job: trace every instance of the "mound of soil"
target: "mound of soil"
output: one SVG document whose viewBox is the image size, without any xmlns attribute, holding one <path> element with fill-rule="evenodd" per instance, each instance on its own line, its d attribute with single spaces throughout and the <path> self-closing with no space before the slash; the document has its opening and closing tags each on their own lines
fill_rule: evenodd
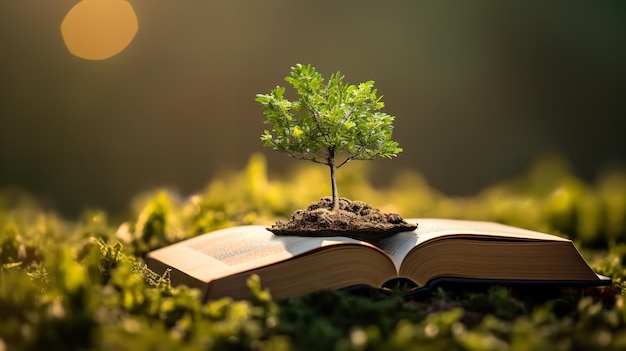
<svg viewBox="0 0 626 351">
<path fill-rule="evenodd" d="M 314 236 L 312 237 L 343 236 L 365 241 L 372 242 L 405 231 L 412 231 L 418 228 L 416 224 L 407 223 L 397 213 L 384 213 L 363 202 L 350 200 L 343 198 L 339 198 L 339 210 L 332 211 L 332 198 L 324 197 L 317 202 L 311 204 L 307 209 L 294 212 L 288 221 L 279 221 L 267 229 L 277 235 Z"/>
</svg>

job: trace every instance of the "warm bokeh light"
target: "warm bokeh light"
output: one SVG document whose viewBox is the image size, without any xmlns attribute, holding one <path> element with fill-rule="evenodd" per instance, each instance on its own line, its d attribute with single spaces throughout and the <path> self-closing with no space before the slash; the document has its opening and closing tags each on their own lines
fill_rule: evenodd
<svg viewBox="0 0 626 351">
<path fill-rule="evenodd" d="M 78 3 L 68 12 L 61 25 L 61 31 L 65 44 L 71 53 L 82 58 L 92 60 L 100 60 L 110 58 L 125 49 L 133 39 L 138 29 L 138 22 L 132 6 L 125 0 L 83 0 Z"/>
</svg>

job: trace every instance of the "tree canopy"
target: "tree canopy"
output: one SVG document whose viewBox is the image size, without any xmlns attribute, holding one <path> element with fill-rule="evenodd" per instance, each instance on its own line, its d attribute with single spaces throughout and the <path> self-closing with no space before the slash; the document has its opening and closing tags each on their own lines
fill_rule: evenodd
<svg viewBox="0 0 626 351">
<path fill-rule="evenodd" d="M 368 81 L 355 85 L 342 82 L 345 78 L 339 71 L 331 75 L 327 82 L 311 65 L 296 64 L 285 79 L 295 90 L 299 96 L 298 100 L 290 101 L 284 97 L 286 89 L 278 85 L 268 94 L 259 94 L 255 97 L 266 117 L 265 123 L 271 125 L 271 130 L 265 130 L 261 137 L 265 145 L 280 152 L 284 152 L 297 159 L 310 161 L 330 166 L 334 200 L 337 196 L 334 171 L 352 160 L 368 160 L 376 158 L 392 158 L 403 150 L 392 139 L 393 122 L 395 117 L 380 111 L 385 106 L 374 87 L 374 81 Z"/>
</svg>

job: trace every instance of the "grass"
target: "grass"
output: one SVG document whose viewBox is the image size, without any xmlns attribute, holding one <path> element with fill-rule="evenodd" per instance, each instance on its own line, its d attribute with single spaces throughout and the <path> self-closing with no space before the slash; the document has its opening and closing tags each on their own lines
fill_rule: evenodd
<svg viewBox="0 0 626 351">
<path fill-rule="evenodd" d="M 385 211 L 397 211 L 404 217 L 443 217 L 491 220 L 571 237 L 596 272 L 613 277 L 613 286 L 603 288 L 549 289 L 498 286 L 482 287 L 449 287 L 415 297 L 400 288 L 389 293 L 365 288 L 342 291 L 319 291 L 297 298 L 273 300 L 256 276 L 248 280 L 254 298 L 249 301 L 214 300 L 201 305 L 197 291 L 183 287 L 171 288 L 168 276 L 148 271 L 141 259 L 146 252 L 214 229 L 243 224 L 271 224 L 327 194 L 325 170 L 314 167 L 297 168 L 282 178 L 269 180 L 264 159 L 254 155 L 245 169 L 211 181 L 201 193 L 185 198 L 162 189 L 138 195 L 127 214 L 112 219 L 104 211 L 86 210 L 79 219 L 67 220 L 44 208 L 28 194 L 0 190 L 0 350 L 72 349 L 89 350 L 194 350 L 205 349 L 250 350 L 324 349 L 347 350 L 517 350 L 626 349 L 626 284 L 626 173 L 615 171 L 607 173 L 594 184 L 586 184 L 569 173 L 563 160 L 541 160 L 518 178 L 495 185 L 469 198 L 449 198 L 429 187 L 417 173 L 401 173 L 385 188 L 374 188 L 367 177 L 367 165 L 346 169 L 338 180 L 343 197 L 365 201 Z M 286 199 L 285 194 L 300 194 Z"/>
</svg>

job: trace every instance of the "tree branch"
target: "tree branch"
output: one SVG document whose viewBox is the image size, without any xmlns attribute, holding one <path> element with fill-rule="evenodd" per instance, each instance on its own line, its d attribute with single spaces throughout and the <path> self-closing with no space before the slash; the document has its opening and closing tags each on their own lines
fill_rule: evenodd
<svg viewBox="0 0 626 351">
<path fill-rule="evenodd" d="M 321 161 L 316 157 L 307 157 L 307 156 L 303 154 L 299 154 L 294 152 L 286 151 L 289 156 L 294 158 L 298 160 L 306 160 L 311 161 L 315 163 L 326 165 L 327 165 L 327 162 L 323 161 Z"/>
<path fill-rule="evenodd" d="M 350 156 L 347 158 L 336 167 L 338 169 L 344 165 L 346 164 L 354 158 Z"/>
</svg>

